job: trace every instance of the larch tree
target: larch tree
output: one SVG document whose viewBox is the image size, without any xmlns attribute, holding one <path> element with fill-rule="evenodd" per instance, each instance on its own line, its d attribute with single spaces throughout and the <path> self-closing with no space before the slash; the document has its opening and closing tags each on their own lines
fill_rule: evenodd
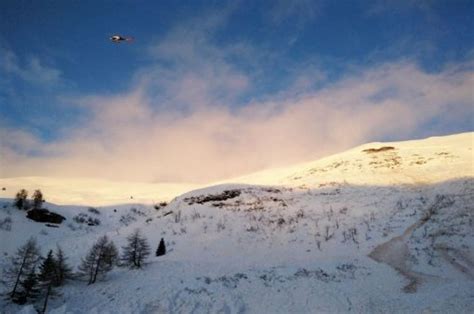
<svg viewBox="0 0 474 314">
<path fill-rule="evenodd" d="M 11 289 L 8 294 L 11 300 L 16 302 L 22 299 L 28 298 L 29 288 L 33 288 L 33 285 L 35 277 L 35 269 L 41 258 L 40 254 L 40 250 L 34 238 L 30 238 L 23 246 L 18 249 L 15 255 L 11 258 L 10 263 L 4 270 L 4 274 L 3 279 L 7 285 Z"/>
<path fill-rule="evenodd" d="M 21 210 L 26 209 L 24 210 L 28 209 L 28 203 L 27 196 L 28 198 L 28 193 L 25 189 L 21 189 L 20 191 L 16 193 L 15 199 L 14 202 L 14 206 Z"/>
<path fill-rule="evenodd" d="M 38 278 L 35 267 L 29 271 L 29 272 L 26 277 L 26 279 L 20 282 L 21 289 L 22 289 L 20 294 L 13 301 L 19 304 L 23 304 L 29 301 L 32 301 L 36 299 L 39 293 Z"/>
<path fill-rule="evenodd" d="M 150 247 L 146 238 L 142 236 L 140 230 L 136 229 L 132 234 L 127 237 L 127 245 L 123 247 L 123 252 L 121 258 L 122 264 L 131 268 L 141 268 L 146 260 L 150 254 Z"/>
<path fill-rule="evenodd" d="M 57 272 L 57 262 L 53 254 L 53 250 L 50 250 L 47 256 L 40 265 L 39 270 L 38 278 L 40 290 L 43 297 L 43 304 L 41 310 L 39 310 L 39 313 L 45 313 L 49 299 L 54 296 L 59 295 L 55 289 L 55 284 Z"/>
<path fill-rule="evenodd" d="M 38 189 L 37 191 L 36 189 L 33 195 L 33 208 L 35 209 L 39 209 L 41 208 L 44 201 L 42 192 Z"/>
<path fill-rule="evenodd" d="M 98 239 L 98 240 L 89 251 L 85 258 L 84 257 L 79 268 L 79 275 L 87 279 L 89 285 L 95 283 L 98 277 L 103 277 L 108 272 L 112 269 L 116 262 L 118 255 L 118 251 L 112 241 L 109 241 L 108 237 L 104 235 Z"/>
<path fill-rule="evenodd" d="M 54 285 L 57 286 L 62 286 L 65 282 L 67 280 L 72 278 L 73 276 L 72 268 L 69 265 L 67 261 L 68 258 L 65 255 L 61 247 L 58 245 L 55 252 L 56 270 Z"/>
</svg>

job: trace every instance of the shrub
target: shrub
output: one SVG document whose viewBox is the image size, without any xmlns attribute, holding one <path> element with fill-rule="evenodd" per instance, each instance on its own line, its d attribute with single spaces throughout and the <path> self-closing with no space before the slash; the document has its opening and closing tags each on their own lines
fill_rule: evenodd
<svg viewBox="0 0 474 314">
<path fill-rule="evenodd" d="M 88 209 L 88 213 L 89 212 L 96 215 L 100 215 L 100 211 L 97 209 L 93 207 L 89 207 Z"/>
<path fill-rule="evenodd" d="M 12 221 L 11 217 L 7 217 L 2 220 L 0 220 L 0 229 L 2 229 L 6 231 L 11 231 Z"/>
<path fill-rule="evenodd" d="M 76 223 L 81 224 L 86 224 L 90 226 L 97 226 L 101 224 L 101 222 L 98 218 L 94 217 L 90 217 L 88 214 L 84 213 L 79 213 L 79 214 L 73 217 L 73 219 Z"/>
</svg>

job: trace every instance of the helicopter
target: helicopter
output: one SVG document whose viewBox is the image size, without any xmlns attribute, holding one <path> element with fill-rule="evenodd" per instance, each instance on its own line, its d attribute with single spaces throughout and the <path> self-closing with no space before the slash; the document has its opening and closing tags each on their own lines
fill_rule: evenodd
<svg viewBox="0 0 474 314">
<path fill-rule="evenodd" d="M 109 38 L 112 42 L 117 43 L 126 42 L 130 42 L 134 40 L 134 38 L 132 37 L 125 36 L 119 35 L 115 34 L 117 35 L 113 35 Z"/>
</svg>

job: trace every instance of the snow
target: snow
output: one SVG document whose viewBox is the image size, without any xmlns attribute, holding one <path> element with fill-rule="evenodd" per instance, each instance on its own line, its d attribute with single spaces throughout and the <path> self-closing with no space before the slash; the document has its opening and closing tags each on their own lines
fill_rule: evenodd
<svg viewBox="0 0 474 314">
<path fill-rule="evenodd" d="M 0 187 L 6 189 L 0 192 L 1 197 L 13 198 L 18 190 L 23 188 L 32 193 L 35 189 L 40 189 L 50 202 L 63 205 L 79 205 L 102 206 L 118 204 L 137 203 L 152 204 L 164 201 L 169 201 L 175 197 L 185 192 L 198 188 L 198 184 L 176 183 L 151 183 L 112 181 L 102 179 L 88 178 L 70 178 L 48 177 L 17 177 L 13 178 L 0 178 Z"/>
<path fill-rule="evenodd" d="M 9 216 L 12 221 L 10 230 L 0 227 L 2 263 L 31 236 L 36 236 L 44 254 L 59 243 L 75 267 L 99 236 L 106 234 L 119 246 L 125 245 L 126 236 L 139 227 L 155 249 L 163 236 L 167 246 L 167 255 L 160 257 L 152 257 L 144 270 L 115 269 L 101 282 L 87 287 L 86 282 L 74 281 L 63 288 L 61 297 L 51 301 L 50 313 L 258 313 L 423 312 L 471 313 L 474 308 L 474 205 L 473 132 L 457 135 L 394 143 L 371 143 L 316 161 L 274 171 L 270 170 L 190 191 L 175 197 L 168 205 L 157 210 L 148 203 L 99 206 L 100 215 L 89 211 L 88 206 L 44 204 L 46 208 L 64 215 L 67 220 L 57 229 L 25 219 L 25 213 L 11 207 L 11 199 L 0 200 L 0 222 Z M 100 219 L 100 225 L 92 226 L 76 223 L 73 218 L 80 213 Z M 33 306 L 23 307 L 2 302 L 6 313 L 33 313 Z M 369 153 L 364 150 L 389 146 L 395 149 Z"/>
</svg>

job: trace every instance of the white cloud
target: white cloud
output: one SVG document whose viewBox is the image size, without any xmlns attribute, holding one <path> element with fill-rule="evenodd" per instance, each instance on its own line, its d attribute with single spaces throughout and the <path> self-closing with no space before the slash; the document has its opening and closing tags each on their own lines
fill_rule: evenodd
<svg viewBox="0 0 474 314">
<path fill-rule="evenodd" d="M 8 49 L 0 47 L 0 72 L 3 72 L 3 76 L 13 76 L 32 84 L 42 86 L 50 86 L 56 84 L 60 81 L 62 73 L 57 69 L 46 65 L 36 56 L 30 56 L 22 62 L 18 56 L 12 51 Z"/>
<path fill-rule="evenodd" d="M 236 43 L 226 46 L 213 44 L 210 34 L 226 20 L 217 14 L 205 22 L 198 20 L 172 30 L 163 40 L 155 44 L 149 49 L 151 65 L 137 71 L 129 91 L 111 96 L 88 96 L 76 100 L 77 104 L 87 109 L 90 118 L 81 120 L 81 124 L 61 129 L 62 137 L 52 142 L 44 142 L 30 134 L 17 134 L 10 130 L 0 130 L 0 176 L 84 176 L 113 179 L 147 181 L 187 181 L 204 182 L 240 175 L 264 168 L 284 165 L 309 160 L 342 150 L 358 144 L 387 137 L 410 138 L 429 124 L 435 131 L 438 124 L 473 122 L 472 106 L 474 75 L 472 63 L 453 64 L 436 73 L 427 73 L 410 61 L 392 62 L 352 71 L 339 81 L 315 91 L 314 85 L 325 80 L 325 74 L 316 67 L 297 68 L 292 75 L 295 79 L 293 83 L 262 100 L 251 99 L 242 104 L 242 97 L 257 84 L 265 72 L 258 66 L 260 61 L 273 57 L 272 53 L 262 52 L 245 43 Z M 18 71 L 18 63 L 14 56 L 1 64 L 10 66 L 10 71 Z M 39 62 L 29 68 L 43 69 Z M 241 69 L 239 62 L 248 67 L 247 72 Z M 49 73 L 50 81 L 58 76 Z"/>
<path fill-rule="evenodd" d="M 216 106 L 213 102 L 203 103 L 185 112 L 174 110 L 156 111 L 153 98 L 148 97 L 139 86 L 131 93 L 114 97 L 95 97 L 87 99 L 93 119 L 80 129 L 72 131 L 67 139 L 49 144 L 40 143 L 36 140 L 20 141 L 15 147 L 2 140 L 2 158 L 8 166 L 2 175 L 36 175 L 89 176 L 133 180 L 207 181 L 239 175 L 266 167 L 277 166 L 308 160 L 371 140 L 386 136 L 409 137 L 424 125 L 436 119 L 441 123 L 455 123 L 472 119 L 472 85 L 474 81 L 474 72 L 464 65 L 451 66 L 438 73 L 426 73 L 411 62 L 390 63 L 359 71 L 335 84 L 314 93 L 309 93 L 297 98 L 283 98 L 265 102 L 255 102 L 241 108 L 232 110 L 225 106 Z M 30 157 L 17 147 L 23 143 L 43 152 L 40 156 Z M 8 132 L 1 132 L 8 137 Z"/>
</svg>

